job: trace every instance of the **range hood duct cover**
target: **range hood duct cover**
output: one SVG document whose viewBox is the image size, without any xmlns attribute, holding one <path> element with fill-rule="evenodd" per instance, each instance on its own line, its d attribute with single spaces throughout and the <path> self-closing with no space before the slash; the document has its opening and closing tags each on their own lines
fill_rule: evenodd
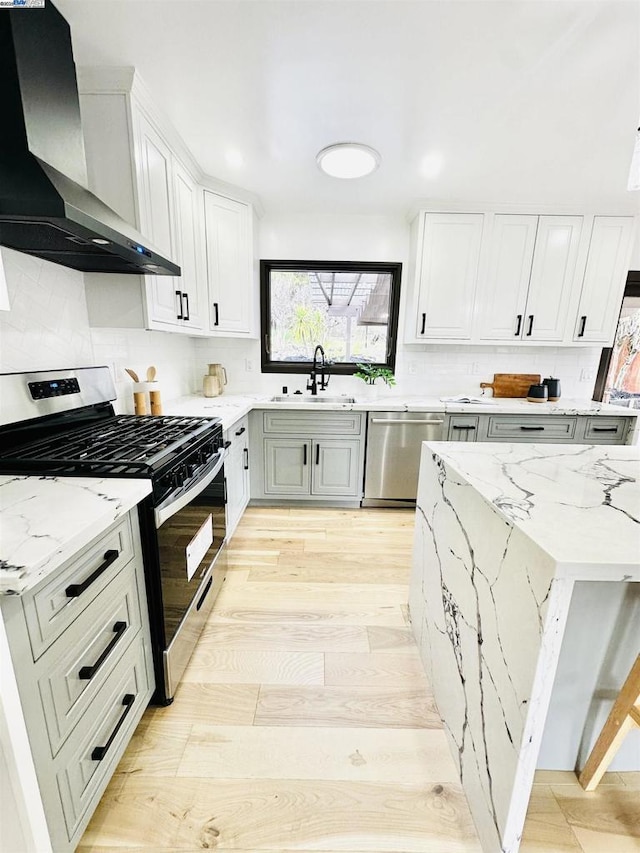
<svg viewBox="0 0 640 853">
<path fill-rule="evenodd" d="M 0 15 L 0 113 L 2 120 L 0 139 L 0 244 L 62 265 L 87 272 L 180 275 L 180 268 L 148 246 L 136 230 L 86 188 L 87 174 L 76 74 L 69 24 L 48 0 L 45 8 L 4 9 Z"/>
</svg>

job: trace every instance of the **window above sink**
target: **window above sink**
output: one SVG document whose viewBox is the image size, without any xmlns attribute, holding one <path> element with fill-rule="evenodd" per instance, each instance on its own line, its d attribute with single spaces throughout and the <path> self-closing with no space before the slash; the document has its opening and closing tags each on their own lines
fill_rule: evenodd
<svg viewBox="0 0 640 853">
<path fill-rule="evenodd" d="M 287 261 L 262 260 L 260 264 L 261 276 L 261 343 L 262 371 L 269 373 L 307 373 L 312 365 L 315 346 L 321 344 L 325 351 L 331 374 L 350 375 L 357 371 L 357 363 L 365 363 L 391 369 L 395 367 L 401 263 L 369 262 Z"/>
</svg>

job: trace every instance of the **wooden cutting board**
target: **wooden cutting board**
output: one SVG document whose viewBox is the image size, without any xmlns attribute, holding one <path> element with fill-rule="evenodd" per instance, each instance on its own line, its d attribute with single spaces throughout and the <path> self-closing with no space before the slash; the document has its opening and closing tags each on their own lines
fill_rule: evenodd
<svg viewBox="0 0 640 853">
<path fill-rule="evenodd" d="M 541 375 L 537 374 L 494 374 L 494 379 L 492 383 L 480 382 L 480 388 L 491 388 L 493 391 L 493 397 L 510 398 L 523 398 L 527 397 L 530 385 L 541 383 Z"/>
</svg>

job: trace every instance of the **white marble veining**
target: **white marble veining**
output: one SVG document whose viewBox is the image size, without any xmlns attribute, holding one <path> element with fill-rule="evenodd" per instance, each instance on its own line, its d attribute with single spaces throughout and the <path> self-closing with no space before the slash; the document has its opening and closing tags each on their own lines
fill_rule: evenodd
<svg viewBox="0 0 640 853">
<path fill-rule="evenodd" d="M 367 399 L 356 397 L 356 403 L 308 403 L 308 395 L 301 395 L 300 401 L 272 402 L 271 395 L 258 394 L 244 395 L 223 395 L 213 398 L 207 398 L 201 395 L 187 396 L 165 403 L 164 410 L 166 414 L 220 417 L 224 431 L 253 409 L 290 409 L 311 411 L 328 410 L 430 412 L 484 414 L 517 414 L 598 415 L 638 417 L 640 410 L 633 410 L 592 401 L 562 400 L 557 403 L 538 404 L 519 399 L 494 399 L 487 397 L 487 404 L 465 404 L 446 402 L 434 397 L 402 396 L 382 391 L 378 397 Z"/>
<path fill-rule="evenodd" d="M 413 567 L 409 603 L 413 629 L 485 853 L 514 853 L 518 850 L 575 580 L 640 581 L 638 451 L 629 447 L 595 447 L 559 445 L 424 443 L 421 462 Z"/>
<path fill-rule="evenodd" d="M 137 504 L 152 491 L 150 480 L 99 478 L 8 476 L 0 476 L 0 594 L 20 594 L 33 587 Z"/>
</svg>

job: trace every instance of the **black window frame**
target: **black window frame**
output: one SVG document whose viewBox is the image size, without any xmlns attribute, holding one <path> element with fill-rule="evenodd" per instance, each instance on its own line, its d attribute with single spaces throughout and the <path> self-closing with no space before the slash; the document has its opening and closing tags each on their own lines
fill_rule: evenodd
<svg viewBox="0 0 640 853">
<path fill-rule="evenodd" d="M 592 396 L 592 400 L 602 402 L 606 388 L 606 381 L 609 371 L 610 364 L 613 352 L 613 347 L 607 347 L 602 349 L 596 380 Z M 628 274 L 622 300 L 620 306 L 620 313 L 622 310 L 622 302 L 625 297 L 640 297 L 640 271 L 630 270 Z M 619 322 L 619 315 L 616 324 L 616 335 Z"/>
<path fill-rule="evenodd" d="M 311 271 L 335 271 L 381 273 L 391 274 L 389 317 L 386 362 L 369 363 L 373 366 L 388 368 L 394 372 L 396 363 L 402 266 L 402 262 L 379 262 L 284 260 L 260 259 L 260 313 L 261 335 L 261 369 L 263 373 L 302 374 L 308 373 L 311 365 L 311 361 L 272 361 L 269 354 L 270 314 L 270 275 L 272 270 Z M 358 369 L 356 363 L 339 362 L 330 364 L 330 373 L 337 375 L 353 375 Z"/>
</svg>

